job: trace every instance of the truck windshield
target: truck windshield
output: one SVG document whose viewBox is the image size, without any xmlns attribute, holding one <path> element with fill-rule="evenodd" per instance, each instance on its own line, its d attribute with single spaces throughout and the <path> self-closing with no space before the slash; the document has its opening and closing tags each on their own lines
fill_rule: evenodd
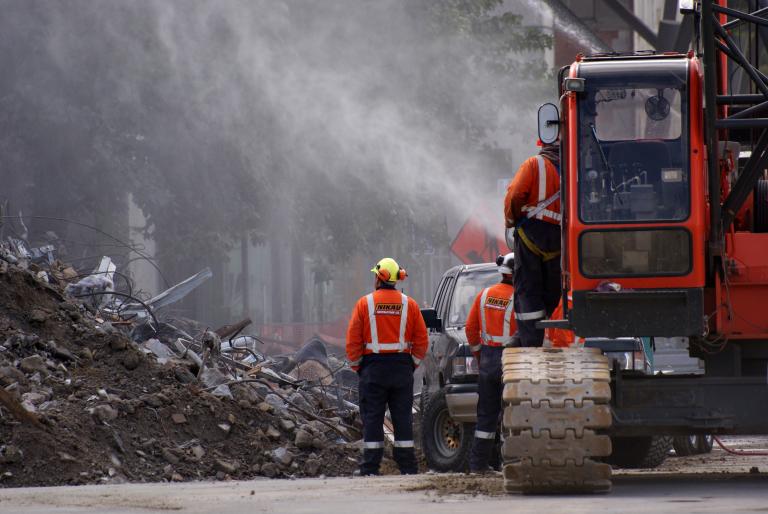
<svg viewBox="0 0 768 514">
<path fill-rule="evenodd" d="M 583 222 L 612 222 L 677 221 L 687 219 L 689 212 L 689 173 L 688 168 L 685 75 L 660 69 L 656 75 L 647 71 L 634 78 L 630 67 L 610 73 L 607 66 L 593 74 L 587 66 L 585 82 L 587 88 L 579 100 L 580 121 L 578 186 L 581 218 Z"/>
<path fill-rule="evenodd" d="M 501 277 L 497 271 L 493 270 L 481 271 L 462 273 L 458 278 L 452 297 L 449 309 L 447 326 L 454 327 L 460 327 L 465 326 L 471 306 L 478 294 L 485 288 L 499 282 Z"/>
</svg>

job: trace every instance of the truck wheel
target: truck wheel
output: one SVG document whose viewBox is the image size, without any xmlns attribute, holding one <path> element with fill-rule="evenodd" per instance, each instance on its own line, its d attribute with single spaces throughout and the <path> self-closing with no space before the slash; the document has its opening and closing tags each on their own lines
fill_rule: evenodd
<svg viewBox="0 0 768 514">
<path fill-rule="evenodd" d="M 673 448 L 677 456 L 690 456 L 699 453 L 698 447 L 700 436 L 696 435 L 690 435 L 686 436 L 675 436 L 673 440 Z"/>
<path fill-rule="evenodd" d="M 423 451 L 429 468 L 440 472 L 463 471 L 468 467 L 468 460 L 473 438 L 473 424 L 457 422 L 450 417 L 445 397 L 445 391 L 441 390 L 430 396 L 423 413 L 421 430 Z"/>
<path fill-rule="evenodd" d="M 612 465 L 623 468 L 655 468 L 663 463 L 673 443 L 673 438 L 668 436 L 650 436 L 648 437 L 625 437 L 612 439 L 613 448 L 613 452 L 607 461 Z"/>
<path fill-rule="evenodd" d="M 423 419 L 426 408 L 429 402 L 430 396 L 427 391 L 427 385 L 423 385 L 421 393 L 419 399 L 419 410 Z"/>
<path fill-rule="evenodd" d="M 698 438 L 697 453 L 701 454 L 710 453 L 713 448 L 713 435 L 700 435 Z"/>
</svg>

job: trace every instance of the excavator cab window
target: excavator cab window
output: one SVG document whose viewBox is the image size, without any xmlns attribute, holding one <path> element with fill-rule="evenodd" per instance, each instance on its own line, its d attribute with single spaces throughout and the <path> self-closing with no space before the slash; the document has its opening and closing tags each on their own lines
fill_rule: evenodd
<svg viewBox="0 0 768 514">
<path fill-rule="evenodd" d="M 688 217 L 690 209 L 690 189 L 687 152 L 685 85 L 673 75 L 643 76 L 641 80 L 633 80 L 630 74 L 625 73 L 618 77 L 609 75 L 586 79 L 586 92 L 580 95 L 580 145 L 579 182 L 580 217 L 584 223 L 631 223 L 657 221 L 681 221 Z"/>
</svg>

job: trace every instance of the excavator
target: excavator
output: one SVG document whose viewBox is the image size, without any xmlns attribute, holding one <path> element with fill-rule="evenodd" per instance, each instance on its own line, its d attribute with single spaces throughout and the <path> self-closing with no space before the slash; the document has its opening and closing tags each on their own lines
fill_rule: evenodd
<svg viewBox="0 0 768 514">
<path fill-rule="evenodd" d="M 696 23 L 689 52 L 581 55 L 558 73 L 559 105 L 546 104 L 539 109 L 539 137 L 545 144 L 559 141 L 561 157 L 563 319 L 540 321 L 540 328 L 570 329 L 581 338 L 604 338 L 606 347 L 622 336 L 687 340 L 689 355 L 703 362 L 704 374 L 675 376 L 634 374 L 610 363 L 599 348 L 506 348 L 504 354 L 503 476 L 506 491 L 519 493 L 608 492 L 611 487 L 610 453 L 626 452 L 651 436 L 701 434 L 768 434 L 768 142 L 768 79 L 761 64 L 768 63 L 768 7 L 756 9 L 756 2 L 682 0 L 679 8 Z M 752 12 L 735 8 L 752 5 Z"/>
</svg>

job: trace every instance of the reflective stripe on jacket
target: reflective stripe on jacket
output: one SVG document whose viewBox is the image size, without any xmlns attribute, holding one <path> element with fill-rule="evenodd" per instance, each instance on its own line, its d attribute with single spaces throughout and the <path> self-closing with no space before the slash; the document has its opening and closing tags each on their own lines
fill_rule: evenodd
<svg viewBox="0 0 768 514">
<path fill-rule="evenodd" d="M 417 367 L 425 356 L 428 345 L 428 339 L 426 327 L 417 302 L 396 290 L 383 288 L 359 299 L 351 315 L 347 335 L 346 351 L 348 360 L 353 369 L 359 366 L 363 356 L 368 354 L 409 353 Z"/>
<path fill-rule="evenodd" d="M 503 346 L 515 333 L 517 327 L 513 314 L 513 307 L 514 289 L 512 285 L 504 283 L 498 283 L 482 291 L 476 298 L 471 309 L 467 320 L 466 331 L 467 339 L 472 352 L 478 352 L 483 344 L 490 346 Z"/>
<path fill-rule="evenodd" d="M 543 156 L 539 155 L 527 159 L 520 167 L 508 187 L 505 199 L 505 215 L 509 228 L 525 217 L 530 217 L 554 224 L 559 224 L 561 219 L 561 203 L 559 198 L 560 184 L 560 176 L 555 166 Z"/>
</svg>

